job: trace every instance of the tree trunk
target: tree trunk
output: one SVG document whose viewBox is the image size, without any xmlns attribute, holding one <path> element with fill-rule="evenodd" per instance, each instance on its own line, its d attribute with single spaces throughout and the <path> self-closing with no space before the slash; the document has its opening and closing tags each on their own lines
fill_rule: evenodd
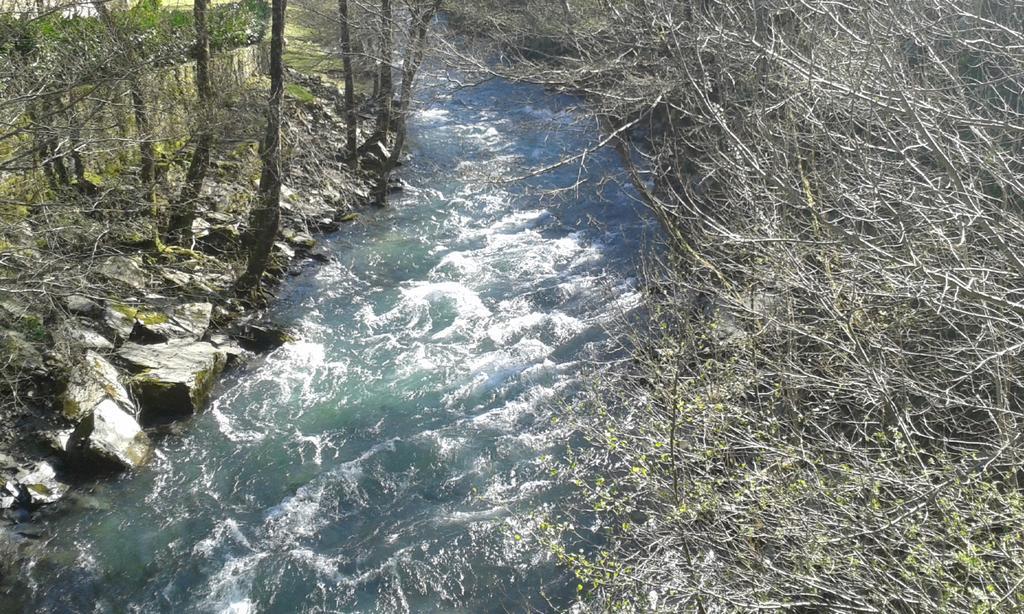
<svg viewBox="0 0 1024 614">
<path fill-rule="evenodd" d="M 209 0 L 195 0 L 194 4 L 196 75 L 196 84 L 200 107 L 197 112 L 196 131 L 196 145 L 193 151 L 185 182 L 178 200 L 178 207 L 172 214 L 167 233 L 168 239 L 183 243 L 190 240 L 192 235 L 191 231 L 196 212 L 196 202 L 200 195 L 209 166 L 214 139 L 212 123 L 213 105 L 213 89 L 209 73 L 210 51 L 207 17 Z"/>
<path fill-rule="evenodd" d="M 380 107 L 377 125 L 377 133 L 379 138 L 386 141 L 391 128 L 393 96 L 392 56 L 393 52 L 393 14 L 391 0 L 381 0 L 381 17 L 380 62 L 378 79 L 379 87 L 378 91 Z"/>
<path fill-rule="evenodd" d="M 405 145 L 407 130 L 407 118 L 412 102 L 414 81 L 425 55 L 429 27 L 440 5 L 440 0 L 432 0 L 431 5 L 414 11 L 403 62 L 402 80 L 395 140 L 387 160 L 383 161 L 381 171 L 374 192 L 374 202 L 380 205 L 386 203 L 387 189 L 391 173 L 397 165 Z"/>
<path fill-rule="evenodd" d="M 281 121 L 284 86 L 284 72 L 283 59 L 286 0 L 272 0 L 271 76 L 271 88 L 268 106 L 266 134 L 261 149 L 263 165 L 259 189 L 259 200 L 250 214 L 249 245 L 247 268 L 238 285 L 241 291 L 258 290 L 269 259 L 274 240 L 278 232 L 280 217 L 280 198 L 282 182 L 281 143 Z"/>
<path fill-rule="evenodd" d="M 357 143 L 358 137 L 358 120 L 355 105 L 354 78 L 351 55 L 352 51 L 348 0 L 339 0 L 340 38 L 343 66 L 345 91 L 344 98 L 344 114 L 346 119 L 347 137 L 346 147 L 350 165 L 355 169 L 358 165 Z"/>
</svg>

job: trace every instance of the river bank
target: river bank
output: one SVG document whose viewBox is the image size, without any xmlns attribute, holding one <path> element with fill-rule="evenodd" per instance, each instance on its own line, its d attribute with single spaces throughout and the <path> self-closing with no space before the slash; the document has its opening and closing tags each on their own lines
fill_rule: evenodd
<svg viewBox="0 0 1024 614">
<path fill-rule="evenodd" d="M 5 269 L 17 279 L 31 273 L 43 281 L 27 288 L 46 287 L 45 296 L 7 291 L 0 294 L 0 334 L 6 355 L 1 366 L 12 397 L 0 404 L 0 508 L 14 536 L 36 514 L 57 503 L 69 489 L 94 477 L 141 469 L 158 450 L 163 433 L 179 430 L 175 422 L 202 410 L 222 371 L 287 341 L 288 332 L 267 326 L 260 320 L 273 294 L 244 298 L 235 295 L 234 282 L 244 261 L 245 222 L 259 167 L 258 141 L 262 102 L 258 86 L 236 100 L 238 125 L 222 136 L 202 198 L 191 247 L 171 247 L 153 239 L 156 220 L 144 212 L 114 214 L 122 185 L 107 186 L 90 205 L 77 203 L 85 212 L 71 231 L 87 237 L 95 231 L 96 252 L 72 260 L 50 236 L 36 230 L 32 217 L 6 230 L 2 243 Z M 290 76 L 287 130 L 290 158 L 282 201 L 282 223 L 266 285 L 271 288 L 288 276 L 330 260 L 331 256 L 317 248 L 319 237 L 356 220 L 374 182 L 374 158 L 364 157 L 362 173 L 352 173 L 341 159 L 346 127 L 336 112 L 340 95 L 334 84 L 294 72 Z M 164 188 L 172 199 L 173 184 Z"/>
<path fill-rule="evenodd" d="M 294 341 L 229 373 L 214 394 L 213 405 L 180 434 L 168 439 L 148 469 L 134 479 L 100 483 L 68 513 L 51 515 L 33 529 L 40 534 L 10 580 L 8 609 L 74 611 L 96 607 L 186 611 L 500 611 L 566 607 L 575 597 L 575 583 L 545 550 L 526 538 L 540 520 L 534 513 L 558 508 L 563 494 L 550 472 L 550 460 L 563 454 L 568 433 L 557 418 L 583 385 L 585 372 L 615 355 L 606 328 L 640 302 L 636 270 L 645 239 L 657 229 L 618 181 L 622 169 L 610 151 L 597 154 L 582 171 L 574 166 L 512 184 L 508 180 L 600 138 L 585 115 L 571 109 L 578 101 L 533 87 L 495 81 L 464 89 L 437 66 L 427 71 L 409 126 L 411 161 L 400 170 L 406 189 L 385 209 L 367 210 L 361 223 L 323 239 L 332 261 L 288 279 L 269 313 L 272 320 L 294 331 Z"/>
</svg>

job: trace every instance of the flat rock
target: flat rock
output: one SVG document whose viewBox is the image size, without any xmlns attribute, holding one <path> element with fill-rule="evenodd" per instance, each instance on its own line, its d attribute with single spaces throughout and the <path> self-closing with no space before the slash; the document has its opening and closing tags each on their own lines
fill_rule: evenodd
<svg viewBox="0 0 1024 614">
<path fill-rule="evenodd" d="M 68 295 L 64 301 L 66 306 L 69 311 L 74 314 L 86 317 L 101 317 L 103 312 L 102 306 L 96 302 L 82 295 Z"/>
<path fill-rule="evenodd" d="M 131 338 L 135 340 L 143 340 L 157 343 L 178 340 L 198 341 L 206 332 L 210 325 L 213 306 L 209 303 L 191 303 L 174 306 L 165 312 L 153 311 L 136 311 L 134 328 Z"/>
<path fill-rule="evenodd" d="M 61 410 L 65 417 L 76 423 L 87 417 L 106 398 L 125 408 L 133 408 L 134 406 L 124 386 L 120 383 L 117 370 L 111 363 L 97 353 L 90 351 L 85 354 L 81 363 L 72 368 L 65 390 L 60 396 Z"/>
<path fill-rule="evenodd" d="M 71 347 L 86 350 L 112 350 L 114 347 L 113 343 L 101 334 L 93 330 L 79 321 L 73 320 L 67 320 L 58 329 L 56 337 Z"/>
<path fill-rule="evenodd" d="M 97 268 L 97 272 L 109 279 L 120 282 L 135 289 L 144 289 L 148 284 L 148 276 L 141 264 L 140 259 L 123 256 L 112 256 L 103 260 Z"/>
<path fill-rule="evenodd" d="M 119 350 L 117 355 L 137 373 L 130 381 L 129 385 L 139 403 L 142 414 L 145 418 L 154 418 L 192 414 L 202 408 L 208 398 L 213 385 L 226 364 L 227 356 L 225 351 L 205 342 L 193 342 L 185 340 L 175 340 L 163 344 L 151 345 L 127 344 Z"/>
</svg>

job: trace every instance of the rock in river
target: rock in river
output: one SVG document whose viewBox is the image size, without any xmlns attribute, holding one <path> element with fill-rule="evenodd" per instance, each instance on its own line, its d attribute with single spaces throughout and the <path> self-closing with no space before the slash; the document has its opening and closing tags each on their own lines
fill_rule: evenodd
<svg viewBox="0 0 1024 614">
<path fill-rule="evenodd" d="M 151 453 L 150 440 L 133 417 L 124 411 L 112 400 L 108 398 L 95 407 L 91 414 L 80 423 L 71 438 L 72 442 L 77 442 L 80 449 L 86 457 L 106 462 L 121 468 L 135 469 L 145 464 Z"/>
<path fill-rule="evenodd" d="M 36 507 L 56 502 L 68 491 L 69 487 L 58 480 L 53 466 L 46 462 L 40 462 L 33 467 L 25 468 L 16 475 L 14 479 L 6 482 L 3 487 L 4 495 L 8 495 L 14 500 L 7 502 L 12 506 Z"/>
<path fill-rule="evenodd" d="M 150 453 L 150 442 L 135 418 L 135 406 L 119 379 L 117 371 L 109 362 L 94 352 L 87 352 L 81 364 L 73 370 L 65 391 L 61 398 L 62 411 L 66 417 L 77 425 L 70 437 L 57 439 L 57 447 L 61 447 L 78 471 L 91 472 L 112 465 L 120 469 L 136 469 L 145 463 Z"/>
<path fill-rule="evenodd" d="M 130 380 L 130 387 L 139 402 L 143 417 L 148 420 L 192 414 L 202 408 L 208 398 L 213 385 L 226 363 L 226 353 L 208 343 L 183 340 L 175 340 L 163 344 L 151 345 L 127 344 L 117 353 L 137 374 Z"/>
</svg>

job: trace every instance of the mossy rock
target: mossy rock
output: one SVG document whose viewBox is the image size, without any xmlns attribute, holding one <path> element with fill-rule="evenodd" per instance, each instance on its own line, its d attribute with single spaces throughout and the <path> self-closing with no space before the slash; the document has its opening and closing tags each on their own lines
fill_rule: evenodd
<svg viewBox="0 0 1024 614">
<path fill-rule="evenodd" d="M 34 372 L 39 373 L 45 370 L 44 358 L 36 344 L 20 332 L 7 330 L 0 330 L 0 352 L 5 358 L 0 360 L 0 365 L 4 365 L 7 370 L 19 372 Z"/>
<path fill-rule="evenodd" d="M 119 356 L 139 372 L 129 380 L 129 386 L 139 403 L 143 419 L 149 422 L 191 414 L 201 410 L 205 405 L 217 377 L 224 369 L 227 359 L 225 352 L 206 342 L 191 342 L 178 340 L 162 344 L 145 346 L 132 343 L 126 344 L 119 352 Z"/>
<path fill-rule="evenodd" d="M 90 473 L 100 472 L 109 468 L 118 469 L 138 469 L 148 461 L 152 450 L 150 440 L 133 416 L 128 413 L 111 400 L 107 399 L 100 403 L 86 419 L 82 421 L 71 436 L 71 440 L 81 453 L 78 470 Z M 88 465 L 96 462 L 95 466 Z"/>
<path fill-rule="evenodd" d="M 166 314 L 158 312 L 147 312 L 141 311 L 136 314 L 136 321 L 147 326 L 163 324 L 169 322 L 170 318 Z"/>
<path fill-rule="evenodd" d="M 199 340 L 206 332 L 210 325 L 213 307 L 210 303 L 190 303 L 173 306 L 166 311 L 138 311 L 135 316 L 135 325 L 130 340 L 152 343 L 157 343 L 180 339 L 195 341 Z"/>
<path fill-rule="evenodd" d="M 113 400 L 120 407 L 132 410 L 134 406 L 126 390 L 120 382 L 117 370 L 111 363 L 97 353 L 88 351 L 82 361 L 71 369 L 70 376 L 64 391 L 60 396 L 61 412 L 67 419 L 77 423 L 87 418 L 101 402 L 107 399 Z"/>
</svg>

